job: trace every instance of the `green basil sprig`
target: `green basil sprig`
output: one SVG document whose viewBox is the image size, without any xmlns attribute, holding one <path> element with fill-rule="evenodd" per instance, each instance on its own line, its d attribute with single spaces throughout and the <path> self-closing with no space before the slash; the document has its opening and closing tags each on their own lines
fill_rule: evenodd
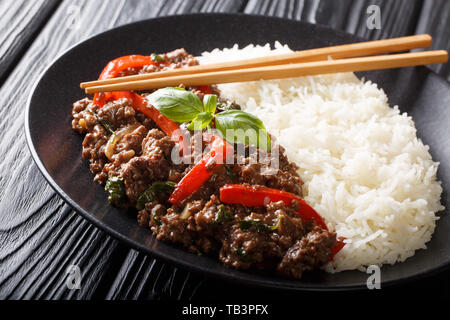
<svg viewBox="0 0 450 320">
<path fill-rule="evenodd" d="M 218 208 L 218 212 L 216 214 L 215 218 L 215 222 L 220 224 L 222 223 L 229 222 L 234 220 L 234 216 L 230 212 L 224 205 L 220 205 Z"/>
<path fill-rule="evenodd" d="M 193 130 L 202 130 L 207 127 L 214 117 L 214 114 L 213 114 L 206 112 L 201 112 L 196 116 L 188 126 L 187 129 L 192 131 Z"/>
<path fill-rule="evenodd" d="M 216 127 L 229 142 L 235 143 L 239 143 L 257 146 L 269 151 L 271 147 L 270 143 L 270 139 L 262 121 L 253 115 L 240 110 L 229 110 L 217 114 L 215 118 Z"/>
<path fill-rule="evenodd" d="M 168 118 L 177 122 L 192 122 L 186 127 L 190 130 L 202 130 L 210 125 L 214 118 L 215 124 L 217 129 L 224 139 L 231 143 L 240 143 L 257 146 L 266 150 L 270 150 L 271 146 L 270 138 L 262 121 L 255 116 L 241 110 L 233 109 L 216 113 L 217 105 L 217 95 L 208 94 L 204 96 L 203 103 L 194 93 L 181 88 L 167 87 L 169 88 L 160 89 L 148 96 L 149 102 Z"/>
<path fill-rule="evenodd" d="M 165 58 L 158 54 L 154 53 L 151 54 L 151 58 L 154 62 L 158 62 L 165 61 Z"/>
<path fill-rule="evenodd" d="M 272 226 L 267 225 L 263 223 L 260 219 L 240 219 L 238 220 L 238 224 L 241 230 L 246 231 L 264 232 L 268 232 L 277 230 L 280 226 L 281 225 L 283 216 L 280 216 L 278 220 L 276 225 Z"/>
<path fill-rule="evenodd" d="M 94 116 L 97 120 L 104 128 L 108 133 L 113 134 L 114 132 L 114 131 L 110 122 L 109 121 L 102 118 L 88 107 L 85 110 Z"/>
<path fill-rule="evenodd" d="M 204 96 L 203 103 L 205 112 L 207 112 L 211 114 L 215 114 L 216 109 L 217 105 L 217 96 L 212 94 L 208 94 Z"/>
<path fill-rule="evenodd" d="M 121 200 L 125 198 L 125 187 L 123 178 L 119 176 L 110 176 L 107 181 L 105 185 L 105 189 L 109 194 L 109 195 L 108 199 L 110 203 L 118 204 Z"/>
<path fill-rule="evenodd" d="M 196 95 L 189 91 L 179 88 L 166 87 L 168 88 L 160 89 L 148 96 L 148 101 L 164 115 L 170 119 L 177 122 L 188 122 L 194 120 L 198 114 L 204 111 L 202 103 Z"/>
<path fill-rule="evenodd" d="M 160 194 L 167 192 L 172 192 L 175 187 L 176 187 L 176 183 L 169 181 L 156 181 L 140 195 L 137 201 L 137 205 L 136 206 L 138 210 L 141 210 L 145 208 L 145 204 L 151 202 L 157 198 Z"/>
</svg>

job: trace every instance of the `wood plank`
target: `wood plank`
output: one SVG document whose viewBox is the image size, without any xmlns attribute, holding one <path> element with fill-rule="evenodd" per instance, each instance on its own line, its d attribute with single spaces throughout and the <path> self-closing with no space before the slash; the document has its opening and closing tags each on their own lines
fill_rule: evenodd
<svg viewBox="0 0 450 320">
<path fill-rule="evenodd" d="M 0 253 L 0 298 L 87 299 L 91 298 L 126 299 L 199 299 L 209 297 L 212 291 L 220 298 L 228 298 L 233 291 L 237 298 L 245 299 L 250 295 L 263 298 L 271 291 L 244 288 L 237 293 L 232 285 L 179 269 L 128 248 L 97 229 L 75 213 L 59 198 L 43 179 L 26 149 L 22 127 L 23 110 L 31 85 L 48 63 L 61 52 L 73 44 L 92 35 L 122 24 L 146 18 L 191 12 L 237 12 L 241 10 L 250 14 L 263 14 L 324 24 L 371 39 L 409 34 L 416 30 L 416 19 L 421 7 L 421 1 L 395 1 L 363 1 L 345 0 L 337 2 L 332 0 L 276 1 L 256 0 L 242 1 L 234 0 L 228 1 L 214 0 L 202 1 L 162 0 L 140 1 L 110 0 L 106 1 L 66 0 L 60 6 L 0 90 L 0 151 L 3 156 L 0 160 L 0 239 L 2 246 Z M 383 22 L 381 31 L 368 30 L 365 24 L 365 10 L 370 3 L 380 4 Z M 67 267 L 73 264 L 79 265 L 83 276 L 80 290 L 68 291 L 65 284 Z M 433 24 L 428 21 L 424 25 L 437 32 L 442 32 L 443 24 Z M 439 292 L 445 284 L 435 280 L 430 282 Z M 436 18 L 439 12 L 429 5 L 429 12 L 434 12 Z M 442 3 L 440 10 L 448 8 Z"/>
<path fill-rule="evenodd" d="M 96 228 L 72 211 L 55 193 L 47 184 L 32 161 L 26 146 L 23 129 L 24 107 L 32 85 L 44 69 L 55 57 L 73 44 L 102 31 L 130 22 L 162 15 L 192 12 L 208 12 L 237 11 L 242 1 L 231 1 L 225 4 L 216 0 L 200 2 L 195 0 L 185 1 L 180 0 L 162 1 L 131 1 L 119 0 L 99 1 L 77 0 L 63 2 L 31 45 L 0 90 L 0 102 L 2 106 L 0 110 L 0 151 L 3 155 L 0 161 L 1 176 L 0 181 L 0 239 L 2 246 L 0 253 L 0 298 L 44 298 L 48 299 L 69 298 L 89 298 L 95 295 L 96 288 L 103 280 L 121 269 L 122 264 L 127 265 L 128 250 L 115 250 L 119 243 Z M 67 266 L 78 265 L 82 273 L 82 283 L 81 290 L 69 291 L 65 284 Z M 145 257 L 144 267 L 155 263 L 151 257 Z M 164 268 L 166 274 L 171 274 L 175 269 L 169 266 Z M 164 282 L 164 278 L 160 277 L 154 284 Z M 118 296 L 127 296 L 120 292 Z M 136 292 L 140 293 L 138 285 Z"/>
<path fill-rule="evenodd" d="M 401 0 L 397 1 L 381 0 L 344 0 L 340 1 L 330 0 L 309 0 L 297 1 L 293 0 L 281 1 L 259 0 L 249 0 L 244 12 L 254 14 L 281 17 L 326 25 L 336 29 L 342 30 L 369 39 L 378 39 L 413 34 L 421 7 L 421 0 Z M 381 29 L 368 30 L 366 23 L 368 16 L 366 10 L 371 4 L 380 6 L 381 18 Z"/>
<path fill-rule="evenodd" d="M 199 289 L 205 282 L 205 278 L 201 275 L 183 270 L 161 262 L 134 250 L 130 250 L 123 262 L 121 269 L 118 273 L 107 294 L 105 299 L 149 299 L 153 300 L 168 299 L 178 299 L 189 300 L 193 298 Z"/>
<path fill-rule="evenodd" d="M 0 34 L 0 84 L 4 81 L 9 71 L 20 58 L 21 54 L 31 42 L 35 35 L 46 21 L 58 4 L 57 0 L 53 0 L 47 1 L 43 0 L 31 1 L 22 0 L 18 1 L 0 0 L 0 7 L 0 30 L 3 30 Z"/>
</svg>

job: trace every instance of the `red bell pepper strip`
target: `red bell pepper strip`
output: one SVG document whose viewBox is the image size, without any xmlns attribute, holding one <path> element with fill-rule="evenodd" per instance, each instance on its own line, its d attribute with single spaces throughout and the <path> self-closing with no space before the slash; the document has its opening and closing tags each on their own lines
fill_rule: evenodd
<svg viewBox="0 0 450 320">
<path fill-rule="evenodd" d="M 315 220 L 316 224 L 325 230 L 329 230 L 328 229 L 322 217 L 310 206 L 301 198 L 294 194 L 276 189 L 269 188 L 264 186 L 255 186 L 243 184 L 231 184 L 223 186 L 220 190 L 220 201 L 225 203 L 234 204 L 239 204 L 250 207 L 259 206 L 263 206 L 271 202 L 283 201 L 286 205 L 290 205 L 294 199 L 299 203 L 299 208 L 297 212 L 302 219 L 306 221 L 311 219 Z M 345 243 L 343 242 L 344 238 L 339 238 L 336 245 L 332 249 L 330 260 L 331 261 L 338 252 L 344 247 Z"/>
<path fill-rule="evenodd" d="M 155 64 L 151 56 L 133 55 L 129 55 L 127 56 L 123 56 L 115 59 L 109 62 L 103 70 L 100 76 L 101 79 L 108 79 L 116 77 L 119 73 L 127 69 L 132 68 L 141 68 L 146 65 Z"/>
<path fill-rule="evenodd" d="M 211 147 L 211 151 L 202 158 L 183 178 L 179 183 L 169 198 L 169 202 L 174 205 L 179 205 L 184 200 L 200 188 L 206 181 L 210 179 L 215 170 L 224 163 L 228 155 L 232 154 L 234 151 L 233 147 L 220 137 L 215 135 L 212 142 L 210 143 Z"/>
<path fill-rule="evenodd" d="M 128 55 L 113 60 L 108 63 L 100 75 L 99 80 L 109 79 L 117 77 L 121 72 L 127 69 L 132 68 L 141 68 L 147 65 L 155 64 L 164 65 L 170 65 L 170 62 L 164 60 L 156 62 L 153 60 L 151 56 L 133 55 Z M 108 93 L 94 94 L 94 103 L 100 107 L 102 107 L 109 99 L 111 94 L 107 92 Z"/>
<path fill-rule="evenodd" d="M 271 202 L 283 201 L 286 205 L 290 205 L 292 201 L 296 200 L 299 204 L 299 208 L 297 212 L 305 221 L 312 219 L 316 221 L 317 225 L 326 230 L 328 229 L 323 219 L 316 211 L 297 195 L 291 193 L 276 189 L 269 188 L 264 186 L 258 186 L 242 184 L 231 184 L 223 186 L 220 190 L 220 200 L 225 203 L 241 204 L 248 207 L 263 206 Z"/>
<path fill-rule="evenodd" d="M 344 240 L 346 239 L 343 237 L 339 237 L 338 239 L 337 237 L 337 242 L 335 246 L 332 249 L 330 257 L 330 261 L 332 261 L 334 257 L 345 245 Z"/>
<path fill-rule="evenodd" d="M 211 87 L 208 85 L 202 85 L 200 86 L 196 86 L 196 89 L 200 91 L 204 94 L 211 94 L 212 92 Z"/>
<path fill-rule="evenodd" d="M 183 132 L 175 121 L 171 120 L 166 117 L 157 109 L 153 106 L 149 104 L 147 100 L 143 97 L 133 92 L 129 91 L 118 91 L 114 92 L 110 92 L 108 99 L 111 100 L 116 100 L 120 99 L 125 98 L 129 101 L 130 105 L 138 112 L 142 113 L 153 120 L 163 132 L 165 132 L 173 141 L 177 143 L 182 147 L 183 151 L 187 151 L 187 141 L 184 136 Z"/>
</svg>

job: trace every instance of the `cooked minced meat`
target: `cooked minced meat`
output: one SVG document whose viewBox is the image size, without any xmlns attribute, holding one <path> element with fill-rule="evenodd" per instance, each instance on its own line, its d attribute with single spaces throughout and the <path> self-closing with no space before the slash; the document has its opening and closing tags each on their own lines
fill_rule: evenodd
<svg viewBox="0 0 450 320">
<path fill-rule="evenodd" d="M 138 208 L 138 222 L 141 226 L 150 228 L 158 240 L 174 242 L 187 248 L 193 252 L 214 255 L 224 264 L 237 269 L 270 269 L 288 277 L 300 278 L 304 272 L 318 268 L 328 262 L 332 255 L 332 249 L 336 244 L 336 234 L 319 227 L 313 220 L 305 221 L 296 213 L 300 204 L 294 200 L 289 206 L 282 201 L 266 203 L 260 206 L 248 207 L 238 204 L 227 204 L 220 201 L 219 191 L 222 186 L 230 184 L 241 184 L 266 187 L 285 191 L 300 197 L 302 181 L 297 173 L 297 166 L 288 160 L 282 147 L 278 151 L 279 166 L 275 170 L 268 164 L 252 162 L 254 156 L 265 156 L 269 158 L 273 156 L 262 149 L 250 150 L 248 146 L 235 145 L 235 150 L 241 148 L 245 151 L 239 157 L 235 151 L 233 164 L 226 164 L 215 168 L 211 178 L 197 190 L 177 205 L 169 204 L 170 188 L 188 174 L 194 165 L 176 164 L 171 161 L 171 155 L 176 145 L 151 119 L 136 111 L 127 99 L 120 99 L 109 102 L 99 109 L 91 99 L 86 98 L 73 103 L 72 126 L 75 131 L 85 135 L 82 145 L 82 157 L 90 161 L 90 169 L 95 175 L 94 180 L 115 192 L 123 189 L 124 196 L 110 198 L 115 205 L 132 210 Z M 165 61 L 164 65 L 152 64 L 139 68 L 130 68 L 122 71 L 119 76 L 160 71 L 168 69 L 197 65 L 195 58 L 183 49 L 159 55 Z M 189 142 L 192 151 L 197 140 L 204 149 L 207 145 L 201 132 L 194 135 Z M 189 87 L 201 100 L 206 93 L 203 87 Z M 234 103 L 228 102 L 219 96 L 220 104 L 239 109 Z M 152 190 L 161 184 L 170 186 L 159 193 Z M 207 93 L 221 94 L 213 86 Z M 274 170 L 271 175 L 264 174 L 268 169 Z M 125 132 L 118 139 L 117 132 Z M 191 153 L 191 161 L 197 156 Z"/>
</svg>

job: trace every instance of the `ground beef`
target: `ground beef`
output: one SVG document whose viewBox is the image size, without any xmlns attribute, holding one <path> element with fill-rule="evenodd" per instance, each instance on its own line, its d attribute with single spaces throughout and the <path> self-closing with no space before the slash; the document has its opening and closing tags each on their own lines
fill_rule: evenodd
<svg viewBox="0 0 450 320">
<path fill-rule="evenodd" d="M 164 54 L 163 57 L 168 61 L 176 65 L 177 68 L 186 67 L 191 66 L 198 65 L 198 61 L 183 48 L 181 48 Z"/>
<path fill-rule="evenodd" d="M 86 135 L 83 141 L 82 146 L 82 158 L 90 160 L 90 169 L 96 176 L 93 180 L 98 180 L 102 170 L 104 166 L 108 160 L 104 152 L 104 148 L 109 138 L 106 131 L 102 125 L 98 124 L 94 126 L 93 130 Z"/>
<path fill-rule="evenodd" d="M 137 125 L 137 127 L 130 133 L 124 136 L 117 144 L 115 150 L 115 154 L 119 154 L 123 152 L 132 151 L 137 155 L 141 154 L 142 150 L 142 145 L 144 138 L 148 135 L 148 130 L 145 126 L 141 125 Z M 151 129 L 154 130 L 156 129 Z"/>
<path fill-rule="evenodd" d="M 132 132 L 123 136 L 121 140 L 117 142 L 111 161 L 104 166 L 101 173 L 98 178 L 98 182 L 105 183 L 109 176 L 118 176 L 122 165 L 126 163 L 136 155 L 142 154 L 142 142 L 148 131 L 146 127 L 142 125 L 138 125 L 134 124 L 136 127 Z M 122 130 L 130 126 L 124 126 Z"/>
<path fill-rule="evenodd" d="M 149 226 L 156 235 L 158 228 L 161 224 L 160 217 L 167 213 L 167 208 L 156 200 L 145 204 L 145 209 L 138 211 L 138 221 L 141 226 Z"/>
<path fill-rule="evenodd" d="M 278 272 L 286 276 L 296 278 L 301 278 L 303 272 L 312 270 L 317 268 L 328 262 L 331 256 L 331 250 L 336 244 L 336 234 L 333 232 L 329 232 L 316 226 L 313 230 L 287 250 L 282 260 L 277 267 Z"/>
<path fill-rule="evenodd" d="M 261 213 L 253 210 L 245 217 L 241 218 L 241 221 L 259 221 L 266 226 L 278 226 L 275 230 L 271 231 L 267 230 L 259 230 L 255 227 L 245 230 L 240 226 L 239 221 L 232 226 L 231 233 L 227 234 L 223 242 L 223 246 L 219 256 L 220 260 L 224 263 L 240 269 L 247 269 L 253 267 L 265 269 L 266 268 L 272 268 L 281 258 L 286 250 L 299 239 L 302 237 L 305 232 L 302 221 L 296 214 L 293 208 L 287 207 L 281 202 L 268 204 Z"/>
<path fill-rule="evenodd" d="M 147 128 L 149 130 L 154 129 L 152 128 L 157 128 L 157 126 L 154 121 L 141 113 L 137 113 L 135 117 L 136 117 L 137 121 Z"/>
<path fill-rule="evenodd" d="M 240 205 L 222 204 L 219 197 L 219 188 L 226 184 L 250 184 L 283 190 L 301 196 L 301 180 L 297 172 L 297 166 L 289 161 L 283 148 L 279 146 L 279 154 L 273 154 L 252 147 L 235 144 L 234 149 L 244 151 L 242 155 L 234 154 L 234 163 L 220 166 L 211 165 L 213 173 L 210 179 L 198 190 L 176 207 L 167 202 L 172 190 L 161 192 L 143 204 L 137 199 L 157 181 L 169 185 L 168 181 L 178 183 L 200 159 L 207 146 L 204 135 L 198 131 L 190 140 L 191 153 L 184 156 L 187 163 L 175 164 L 172 160 L 172 152 L 178 152 L 174 142 L 150 119 L 134 110 L 126 98 L 106 103 L 100 110 L 87 98 L 74 102 L 72 112 L 72 128 L 77 132 L 85 135 L 82 145 L 82 156 L 89 161 L 90 170 L 95 174 L 95 181 L 105 184 L 109 178 L 115 177 L 114 181 L 123 185 L 126 197 L 117 204 L 125 208 L 134 208 L 140 203 L 137 217 L 139 225 L 149 227 L 158 240 L 173 242 L 181 245 L 193 252 L 214 255 L 226 265 L 239 269 L 264 269 L 275 270 L 283 276 L 300 278 L 304 272 L 317 268 L 328 262 L 336 242 L 336 234 L 317 227 L 313 220 L 303 221 L 296 212 L 299 205 L 295 200 L 288 206 L 281 202 L 270 203 L 265 206 L 251 208 Z M 161 55 L 171 66 L 156 63 L 140 69 L 126 69 L 120 76 L 197 65 L 197 61 L 182 48 Z M 219 107 L 223 110 L 230 108 L 239 110 L 240 106 L 219 97 Z M 186 87 L 202 100 L 206 91 L 201 88 Z M 116 137 L 116 144 L 109 143 L 108 158 L 105 152 L 110 137 Z M 212 93 L 219 95 L 218 88 L 211 86 Z M 274 167 L 274 159 L 279 161 Z M 263 158 L 267 161 L 254 161 Z"/>
<path fill-rule="evenodd" d="M 169 208 L 166 214 L 160 217 L 160 224 L 157 228 L 156 237 L 159 240 L 169 241 L 181 244 L 189 248 L 193 243 L 194 233 L 187 228 L 189 219 L 182 219 L 179 213 L 174 210 L 173 208 Z"/>
<path fill-rule="evenodd" d="M 170 159 L 172 150 L 176 144 L 172 140 L 161 131 L 157 129 L 153 129 L 148 132 L 148 134 L 144 140 L 143 139 L 142 146 L 143 154 L 151 159 L 160 159 L 164 158 L 166 159 Z"/>
<path fill-rule="evenodd" d="M 92 101 L 87 98 L 75 102 L 73 105 L 72 114 L 73 119 L 72 122 L 72 128 L 79 133 L 82 134 L 93 131 L 95 125 L 99 123 L 95 115 L 96 110 L 97 112 L 97 107 L 92 106 Z"/>
<path fill-rule="evenodd" d="M 250 164 L 242 165 L 238 166 L 236 172 L 238 179 L 238 183 L 246 183 L 254 185 L 263 185 L 268 187 L 282 190 L 293 193 L 299 195 L 301 194 L 301 181 L 299 177 L 288 172 L 284 172 L 279 169 L 272 173 L 268 175 L 264 175 L 264 171 L 268 167 L 260 163 L 255 164 Z"/>
<path fill-rule="evenodd" d="M 279 152 L 276 156 L 261 150 L 257 148 L 256 152 L 250 152 L 249 147 L 246 145 L 244 150 L 246 155 L 251 154 L 251 156 L 236 158 L 237 165 L 232 169 L 237 178 L 238 182 L 242 183 L 246 183 L 254 185 L 264 185 L 271 188 L 279 189 L 299 195 L 301 195 L 301 188 L 302 182 L 297 172 L 297 166 L 293 163 L 289 162 L 284 153 L 284 149 L 279 145 Z M 256 164 L 256 159 L 265 159 L 264 162 L 258 161 Z M 276 161 L 272 160 L 275 156 Z M 276 166 L 272 167 L 273 162 Z"/>
<path fill-rule="evenodd" d="M 284 251 L 293 245 L 297 239 L 301 238 L 307 231 L 308 226 L 303 224 L 303 220 L 299 217 L 295 211 L 297 208 L 298 204 L 296 203 L 291 204 L 291 207 L 286 207 L 283 202 L 270 203 L 267 206 L 267 216 L 266 220 L 269 225 L 276 225 L 280 220 L 280 224 L 276 231 L 271 236 L 272 240 L 276 242 L 280 249 Z"/>
<path fill-rule="evenodd" d="M 142 156 L 138 157 L 134 157 L 121 167 L 120 175 L 124 180 L 125 189 L 126 195 L 130 201 L 131 205 L 134 205 L 141 194 L 155 181 L 166 181 L 168 177 L 170 165 L 166 159 L 152 159 L 147 156 Z"/>
<path fill-rule="evenodd" d="M 160 55 L 164 60 L 171 63 L 168 65 L 162 63 L 160 64 L 157 63 L 148 65 L 139 70 L 133 69 L 128 69 L 126 73 L 122 74 L 120 76 L 140 73 L 148 73 L 162 71 L 170 69 L 174 69 L 178 68 L 191 66 L 198 65 L 198 61 L 191 55 L 187 53 L 185 49 L 176 49 L 176 50 Z"/>
<path fill-rule="evenodd" d="M 99 109 L 98 113 L 99 117 L 111 124 L 112 128 L 115 130 L 124 125 L 132 124 L 137 122 L 135 116 L 136 112 L 130 105 L 127 99 L 121 99 L 106 103 L 103 107 Z"/>
<path fill-rule="evenodd" d="M 129 161 L 121 166 L 120 176 L 123 177 L 125 186 L 126 194 L 132 204 L 135 204 L 140 195 L 144 191 L 155 181 L 167 181 L 168 179 L 171 167 L 170 158 L 170 154 L 174 144 L 163 132 L 157 129 L 152 129 L 142 141 L 142 153 L 140 156 L 134 157 Z"/>
<path fill-rule="evenodd" d="M 251 268 L 264 269 L 276 269 L 281 273 L 289 277 L 300 278 L 303 272 L 319 267 L 329 260 L 331 253 L 331 249 L 336 243 L 336 234 L 310 224 L 304 224 L 302 219 L 296 213 L 298 204 L 294 203 L 289 208 L 282 202 L 270 203 L 266 207 L 254 208 L 247 208 L 237 205 L 226 205 L 221 203 L 216 195 L 212 195 L 209 201 L 205 203 L 204 200 L 194 200 L 186 204 L 188 215 L 181 213 L 173 209 L 162 217 L 157 225 L 148 218 L 152 216 L 151 205 L 139 213 L 139 219 L 146 223 L 150 221 L 150 227 L 158 239 L 169 241 L 181 244 L 195 252 L 211 253 L 218 252 L 218 258 L 225 264 L 238 269 L 247 269 Z M 242 229 L 240 221 L 259 221 L 266 226 L 278 226 L 275 230 L 260 230 L 256 228 Z M 222 209 L 231 214 L 231 220 L 218 222 L 218 215 Z"/>
</svg>

